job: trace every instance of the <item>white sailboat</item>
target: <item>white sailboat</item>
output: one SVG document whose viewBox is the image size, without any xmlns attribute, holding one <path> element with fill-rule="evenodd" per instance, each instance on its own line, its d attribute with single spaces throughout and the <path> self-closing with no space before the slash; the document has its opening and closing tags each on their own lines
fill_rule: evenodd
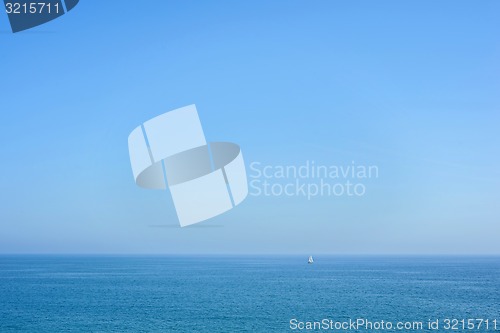
<svg viewBox="0 0 500 333">
<path fill-rule="evenodd" d="M 308 260 L 308 264 L 313 264 L 314 262 L 313 257 L 311 256 L 309 256 Z"/>
</svg>

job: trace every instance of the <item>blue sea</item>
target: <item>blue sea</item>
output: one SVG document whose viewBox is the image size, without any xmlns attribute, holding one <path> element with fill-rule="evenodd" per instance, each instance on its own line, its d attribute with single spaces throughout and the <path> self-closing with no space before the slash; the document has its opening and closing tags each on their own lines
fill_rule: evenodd
<svg viewBox="0 0 500 333">
<path fill-rule="evenodd" d="M 500 332 L 500 257 L 466 257 L 314 256 L 315 264 L 308 265 L 306 256 L 0 256 L 0 332 L 264 332 L 322 331 L 317 326 L 315 330 L 307 330 L 305 324 L 327 320 L 340 323 L 360 319 L 373 322 L 388 321 L 392 323 L 421 322 L 425 324 L 422 329 L 410 330 L 385 329 L 371 330 L 363 327 L 347 330 L 324 329 L 331 332 L 406 331 L 445 332 L 444 319 L 464 320 L 473 319 L 489 320 L 490 326 L 465 330 L 459 323 L 452 332 L 494 331 L 493 320 L 499 321 L 496 330 Z M 430 330 L 427 326 L 429 320 L 439 320 L 439 330 Z"/>
</svg>

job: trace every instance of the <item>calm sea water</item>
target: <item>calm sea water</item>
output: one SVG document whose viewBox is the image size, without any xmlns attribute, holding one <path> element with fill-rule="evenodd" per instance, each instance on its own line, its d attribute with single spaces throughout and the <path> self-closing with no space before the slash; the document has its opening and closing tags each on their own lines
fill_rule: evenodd
<svg viewBox="0 0 500 333">
<path fill-rule="evenodd" d="M 318 321 L 325 318 L 337 321 L 360 318 L 376 321 L 424 321 L 441 318 L 465 319 L 470 318 L 497 319 L 500 327 L 500 257 L 356 257 L 316 256 L 314 265 L 307 265 L 307 256 L 272 257 L 268 256 L 221 257 L 181 256 L 108 257 L 100 256 L 0 256 L 0 332 L 286 332 L 290 331 L 290 320 L 294 318 L 300 321 Z"/>
</svg>

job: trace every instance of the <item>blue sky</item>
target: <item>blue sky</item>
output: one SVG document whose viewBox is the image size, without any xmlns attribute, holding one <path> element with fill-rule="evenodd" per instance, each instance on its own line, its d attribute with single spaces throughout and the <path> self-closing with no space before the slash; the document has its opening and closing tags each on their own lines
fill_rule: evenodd
<svg viewBox="0 0 500 333">
<path fill-rule="evenodd" d="M 117 6 L 116 2 L 83 0 L 73 11 L 54 21 L 25 32 L 11 34 L 6 15 L 0 15 L 0 119 L 2 124 L 0 177 L 0 253 L 287 253 L 500 254 L 500 208 L 500 130 L 500 3 L 496 1 L 467 2 L 445 1 L 155 1 Z M 354 198 L 248 197 L 240 206 L 195 228 L 174 228 L 178 221 L 168 192 L 142 190 L 134 184 L 128 157 L 127 136 L 136 126 L 161 113 L 195 103 L 208 141 L 231 141 L 240 144 L 247 166 L 253 161 L 275 165 L 301 165 L 307 160 L 325 164 L 371 164 L 379 167 L 379 177 L 368 182 L 366 195 Z"/>
</svg>

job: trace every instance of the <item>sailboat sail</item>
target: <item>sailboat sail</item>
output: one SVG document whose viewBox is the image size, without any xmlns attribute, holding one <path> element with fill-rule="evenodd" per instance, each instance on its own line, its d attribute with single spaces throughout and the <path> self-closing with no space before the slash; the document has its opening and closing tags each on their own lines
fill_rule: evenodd
<svg viewBox="0 0 500 333">
<path fill-rule="evenodd" d="M 309 256 L 308 261 L 309 264 L 312 264 L 314 261 L 312 256 Z"/>
</svg>

